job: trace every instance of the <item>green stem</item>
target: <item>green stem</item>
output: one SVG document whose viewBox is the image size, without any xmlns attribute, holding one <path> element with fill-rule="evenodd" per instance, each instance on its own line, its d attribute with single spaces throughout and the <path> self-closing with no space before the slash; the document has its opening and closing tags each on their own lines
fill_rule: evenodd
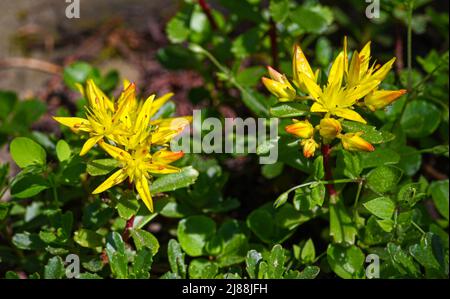
<svg viewBox="0 0 450 299">
<path fill-rule="evenodd" d="M 425 234 L 427 233 L 416 223 L 412 220 L 411 221 L 412 225 L 420 232 L 424 235 Z"/>
<path fill-rule="evenodd" d="M 413 0 L 411 0 L 410 2 L 409 0 L 408 11 L 408 18 L 407 23 L 408 21 L 407 36 L 407 57 L 408 77 L 408 87 L 407 85 L 408 92 L 412 92 L 412 21 L 414 5 Z"/>
<path fill-rule="evenodd" d="M 353 215 L 354 220 L 356 223 L 356 219 L 359 215 L 357 208 L 358 204 L 362 189 L 363 185 L 363 181 L 361 181 L 358 183 L 358 187 L 354 204 L 353 211 L 354 214 Z"/>
<path fill-rule="evenodd" d="M 313 181 L 309 182 L 299 185 L 293 187 L 285 192 L 285 193 L 289 193 L 297 189 L 313 185 L 320 184 L 333 184 L 350 183 L 361 182 L 362 179 L 360 178 L 356 178 L 358 179 L 344 179 L 330 180 L 326 180 L 322 181 L 322 180 L 317 181 Z"/>
</svg>

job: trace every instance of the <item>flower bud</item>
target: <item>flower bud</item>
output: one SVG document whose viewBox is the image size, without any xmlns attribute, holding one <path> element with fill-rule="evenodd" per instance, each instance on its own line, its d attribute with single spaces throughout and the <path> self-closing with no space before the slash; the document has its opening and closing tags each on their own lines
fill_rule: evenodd
<svg viewBox="0 0 450 299">
<path fill-rule="evenodd" d="M 315 82 L 317 77 L 310 66 L 308 61 L 304 54 L 304 53 L 299 45 L 295 45 L 293 57 L 293 70 L 294 82 L 297 86 L 302 92 L 307 93 L 308 91 L 301 77 L 301 73 L 307 76 Z"/>
<path fill-rule="evenodd" d="M 348 134 L 337 136 L 342 139 L 341 140 L 344 149 L 351 151 L 366 151 L 371 152 L 375 150 L 375 149 L 372 144 L 371 144 L 359 136 L 363 134 L 361 133 L 363 132 L 357 132 L 359 133 L 346 133 Z"/>
<path fill-rule="evenodd" d="M 266 88 L 273 94 L 281 101 L 292 101 L 296 96 L 296 92 L 286 77 L 286 76 L 281 74 L 269 66 L 268 68 L 270 79 L 263 76 L 262 81 Z"/>
<path fill-rule="evenodd" d="M 323 118 L 320 122 L 320 127 L 319 132 L 321 136 L 322 136 L 326 144 L 332 141 L 341 132 L 342 128 L 342 127 L 339 121 L 333 118 L 331 118 L 325 117 L 327 118 Z"/>
<path fill-rule="evenodd" d="M 319 146 L 316 141 L 312 138 L 307 139 L 303 140 L 302 140 L 301 144 L 303 147 L 303 154 L 306 158 L 310 158 L 313 157 L 316 150 Z"/>
<path fill-rule="evenodd" d="M 308 120 L 301 121 L 295 120 L 293 120 L 294 124 L 289 125 L 285 127 L 286 132 L 295 136 L 306 139 L 312 137 L 314 130 L 313 126 L 310 124 Z"/>
<path fill-rule="evenodd" d="M 405 94 L 407 92 L 404 88 L 400 90 L 396 90 L 392 91 L 388 90 L 377 90 L 367 95 L 364 100 L 365 105 L 371 110 L 374 111 L 377 109 L 381 109 L 385 107 L 393 102 L 401 96 Z"/>
</svg>

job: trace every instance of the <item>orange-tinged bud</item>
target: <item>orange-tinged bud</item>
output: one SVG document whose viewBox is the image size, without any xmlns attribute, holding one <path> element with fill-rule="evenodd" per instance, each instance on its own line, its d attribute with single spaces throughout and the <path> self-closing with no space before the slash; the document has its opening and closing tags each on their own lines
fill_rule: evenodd
<svg viewBox="0 0 450 299">
<path fill-rule="evenodd" d="M 338 135 L 339 135 L 342 130 L 342 127 L 339 121 L 333 118 L 323 118 L 320 122 L 320 127 L 319 131 L 320 135 L 324 138 L 325 143 L 329 143 L 330 142 Z"/>
<path fill-rule="evenodd" d="M 312 137 L 314 130 L 313 126 L 310 124 L 308 120 L 301 121 L 295 120 L 294 119 L 294 123 L 285 127 L 286 132 L 295 136 L 306 139 Z"/>
<path fill-rule="evenodd" d="M 306 139 L 301 142 L 301 144 L 303 147 L 303 154 L 306 158 L 310 158 L 314 156 L 315 151 L 319 148 L 319 146 L 316 141 L 312 138 L 308 139 Z"/>
<path fill-rule="evenodd" d="M 274 69 L 269 66 L 268 68 L 270 79 L 265 77 L 262 78 L 262 82 L 269 91 L 277 97 L 278 97 L 280 101 L 290 101 L 296 98 L 296 92 L 290 83 L 286 76 L 281 74 Z"/>
<path fill-rule="evenodd" d="M 345 149 L 351 151 L 366 151 L 371 152 L 375 150 L 375 149 L 372 144 L 371 144 L 359 136 L 363 134 L 361 133 L 363 132 L 357 132 L 359 133 L 348 133 L 344 135 L 340 135 L 339 138 L 341 138 L 342 144 L 344 148 Z"/>
<path fill-rule="evenodd" d="M 394 91 L 386 90 L 377 90 L 367 95 L 364 100 L 365 105 L 371 110 L 374 111 L 378 109 L 382 109 L 396 100 L 407 92 L 407 90 L 403 89 L 399 90 L 392 90 Z"/>
</svg>

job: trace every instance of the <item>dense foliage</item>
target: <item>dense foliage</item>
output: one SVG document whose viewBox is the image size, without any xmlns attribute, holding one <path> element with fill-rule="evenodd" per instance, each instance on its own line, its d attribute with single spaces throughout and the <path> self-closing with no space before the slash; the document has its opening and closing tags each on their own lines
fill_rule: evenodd
<svg viewBox="0 0 450 299">
<path fill-rule="evenodd" d="M 367 2 L 357 0 L 337 1 L 243 0 L 194 1 L 184 0 L 165 28 L 170 44 L 156 52 L 159 62 L 169 70 L 193 70 L 202 76 L 204 85 L 190 89 L 188 100 L 201 111 L 201 117 L 258 117 L 279 119 L 279 137 L 258 146 L 256 154 L 178 154 L 167 151 L 167 144 L 185 125 L 169 129 L 163 120 L 176 118 L 176 102 L 165 96 L 157 98 L 136 94 L 134 84 L 121 80 L 120 71 L 104 74 L 87 62 L 74 62 L 64 67 L 63 78 L 68 90 L 81 92 L 74 112 L 61 106 L 54 118 L 62 125 L 58 134 L 47 134 L 30 128 L 46 111 L 46 105 L 38 99 L 19 99 L 14 92 L 0 90 L 0 145 L 6 146 L 20 172 L 11 176 L 9 162 L 0 163 L 0 271 L 5 278 L 65 278 L 72 253 L 80 257 L 80 278 L 367 278 L 366 268 L 378 257 L 380 278 L 448 278 L 449 263 L 448 98 L 448 14 L 441 11 L 438 1 L 416 0 L 380 1 L 380 17 L 370 20 L 366 16 Z M 331 98 L 327 84 L 351 98 L 350 88 L 365 85 L 349 104 L 342 104 L 342 93 L 335 92 L 337 105 L 330 110 L 319 98 Z M 278 147 L 278 163 L 258 165 L 258 156 L 264 156 L 275 143 Z M 361 54 L 371 39 L 370 66 Z M 359 82 L 364 63 L 372 79 Z M 385 74 L 376 73 L 379 65 L 390 65 Z M 310 72 L 306 72 L 303 57 L 307 57 Z M 130 134 L 139 137 L 132 142 L 126 137 Z M 385 89 L 393 94 L 377 94 Z"/>
</svg>

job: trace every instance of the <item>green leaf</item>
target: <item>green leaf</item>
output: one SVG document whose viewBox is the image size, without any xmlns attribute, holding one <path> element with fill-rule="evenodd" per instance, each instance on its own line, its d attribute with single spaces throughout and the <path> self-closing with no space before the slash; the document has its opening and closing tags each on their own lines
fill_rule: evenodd
<svg viewBox="0 0 450 299">
<path fill-rule="evenodd" d="M 381 227 L 383 231 L 388 232 L 388 233 L 392 231 L 394 227 L 395 223 L 393 220 L 389 219 L 376 219 L 376 221 L 380 227 Z"/>
<path fill-rule="evenodd" d="M 383 193 L 387 192 L 391 190 L 397 186 L 402 176 L 402 171 L 398 168 L 390 166 L 382 166 L 374 169 L 368 173 L 366 179 L 368 187 L 372 190 L 377 193 Z"/>
<path fill-rule="evenodd" d="M 314 33 L 319 34 L 324 32 L 332 22 L 332 13 L 330 9 L 322 6 L 309 7 L 301 5 L 290 14 L 291 20 L 301 28 L 304 32 L 309 33 Z M 331 21 L 329 16 L 329 15 L 331 15 Z"/>
<path fill-rule="evenodd" d="M 86 170 L 90 176 L 98 176 L 105 175 L 112 171 L 114 169 L 119 166 L 119 162 L 117 160 L 108 158 L 106 159 L 98 159 L 91 161 L 87 164 Z"/>
<path fill-rule="evenodd" d="M 416 278 L 420 277 L 420 270 L 418 265 L 414 262 L 413 258 L 409 255 L 403 250 L 402 250 L 400 246 L 393 243 L 387 243 L 387 251 L 390 257 L 391 262 L 394 267 L 399 273 L 405 277 L 410 278 Z"/>
<path fill-rule="evenodd" d="M 335 243 L 341 243 L 354 244 L 357 230 L 342 201 L 343 200 L 339 200 L 336 204 L 330 204 L 329 210 L 330 212 L 330 236 L 332 236 Z"/>
<path fill-rule="evenodd" d="M 0 91 L 0 120 L 6 119 L 8 115 L 12 112 L 15 106 L 15 105 L 18 101 L 17 95 L 15 92 L 9 91 Z"/>
<path fill-rule="evenodd" d="M 189 36 L 190 32 L 188 24 L 189 18 L 188 14 L 184 11 L 181 11 L 167 23 L 166 32 L 167 36 L 172 43 L 181 43 L 187 40 Z"/>
<path fill-rule="evenodd" d="M 11 204 L 12 203 L 5 202 L 1 202 L 0 200 L 0 221 L 5 219 L 8 215 L 10 210 Z"/>
<path fill-rule="evenodd" d="M 276 105 L 270 108 L 270 115 L 275 117 L 282 118 L 288 118 L 309 115 L 310 113 L 310 109 L 305 103 L 301 102 L 284 102 Z"/>
<path fill-rule="evenodd" d="M 49 259 L 47 264 L 44 268 L 44 278 L 47 279 L 60 279 L 64 277 L 65 271 L 64 264 L 60 256 L 56 256 L 50 259 Z"/>
<path fill-rule="evenodd" d="M 433 269 L 440 270 L 445 278 L 445 267 L 444 252 L 442 244 L 439 237 L 428 231 L 421 239 L 419 244 L 415 244 L 409 247 L 409 251 L 412 256 L 424 267 L 428 269 Z"/>
<path fill-rule="evenodd" d="M 345 120 L 341 122 L 343 128 L 345 132 L 350 133 L 363 132 L 361 138 L 373 144 L 379 144 L 384 143 L 394 140 L 396 136 L 391 133 L 384 131 L 377 131 L 375 127 L 357 122 Z"/>
<path fill-rule="evenodd" d="M 335 244 L 329 244 L 327 251 L 327 259 L 330 266 L 334 273 L 336 273 L 340 278 L 348 279 L 363 278 L 365 273 L 363 268 L 365 259 L 364 255 L 360 248 L 354 245 L 347 247 Z"/>
<path fill-rule="evenodd" d="M 11 187 L 11 195 L 16 198 L 28 198 L 32 197 L 49 188 L 50 188 L 49 182 L 42 177 L 38 175 L 31 175 L 27 174 L 27 175 L 20 179 L 16 181 L 14 181 Z"/>
<path fill-rule="evenodd" d="M 38 235 L 36 234 L 31 234 L 28 232 L 24 232 L 22 233 L 17 233 L 13 236 L 12 241 L 12 242 L 17 248 L 25 250 L 35 250 L 42 249 L 45 245 L 40 239 Z"/>
<path fill-rule="evenodd" d="M 172 174 L 165 175 L 155 180 L 150 186 L 152 194 L 155 194 L 165 192 L 172 191 L 192 185 L 197 179 L 199 175 L 199 172 L 191 166 L 181 168 L 181 172 Z"/>
<path fill-rule="evenodd" d="M 233 219 L 234 220 L 226 220 L 221 226 L 212 240 L 207 244 L 207 251 L 211 243 L 220 249 L 217 257 L 217 261 L 220 267 L 224 267 L 243 262 L 248 249 L 248 238 L 244 231 L 243 227 L 238 221 Z"/>
<path fill-rule="evenodd" d="M 370 212 L 374 215 L 382 219 L 391 219 L 395 209 L 395 205 L 393 201 L 391 199 L 387 197 L 380 197 L 369 201 L 363 204 L 364 207 Z"/>
<path fill-rule="evenodd" d="M 109 260 L 110 266 L 112 273 L 115 278 L 128 278 L 128 260 L 127 256 L 125 252 L 125 245 L 122 238 L 120 234 L 116 232 L 112 232 L 107 236 L 106 252 Z"/>
<path fill-rule="evenodd" d="M 206 260 L 208 259 L 199 258 L 201 259 L 196 259 L 192 260 L 190 264 L 188 269 L 189 271 L 189 278 L 192 279 L 211 279 L 215 277 L 218 273 L 219 269 L 217 263 Z"/>
<path fill-rule="evenodd" d="M 280 175 L 283 171 L 284 167 L 284 163 L 280 162 L 277 162 L 273 164 L 266 164 L 262 166 L 261 171 L 262 175 L 266 178 L 268 179 L 272 179 Z"/>
<path fill-rule="evenodd" d="M 131 236 L 133 239 L 137 250 L 139 251 L 144 248 L 146 248 L 150 249 L 153 255 L 156 255 L 159 249 L 159 243 L 157 239 L 154 235 L 147 231 L 140 229 L 131 229 L 130 232 Z"/>
<path fill-rule="evenodd" d="M 302 270 L 296 278 L 301 279 L 312 279 L 316 278 L 320 271 L 320 268 L 316 266 L 307 266 Z"/>
<path fill-rule="evenodd" d="M 325 173 L 323 161 L 323 155 L 319 156 L 314 160 L 313 168 L 314 166 L 314 178 L 318 180 L 321 180 L 325 175 Z"/>
<path fill-rule="evenodd" d="M 24 168 L 28 166 L 37 165 L 42 166 L 46 164 L 46 153 L 43 147 L 37 143 L 30 139 L 25 137 L 18 137 L 14 138 L 10 145 L 10 149 L 11 155 L 13 159 L 20 168 Z"/>
<path fill-rule="evenodd" d="M 75 231 L 74 236 L 74 241 L 82 247 L 94 249 L 98 251 L 101 251 L 103 244 L 103 237 L 99 234 L 94 231 L 86 229 L 80 229 L 77 231 Z"/>
<path fill-rule="evenodd" d="M 302 248 L 300 258 L 301 256 L 301 260 L 305 263 L 311 263 L 314 261 L 316 254 L 314 244 L 311 238 L 307 240 Z"/>
<path fill-rule="evenodd" d="M 300 188 L 295 190 L 295 195 L 293 201 L 296 210 L 304 212 L 313 210 L 317 206 L 322 206 L 324 201 L 326 192 L 324 184 L 318 183 L 307 187 Z"/>
<path fill-rule="evenodd" d="M 16 272 L 12 271 L 7 271 L 5 275 L 5 279 L 20 279 L 20 277 Z"/>
<path fill-rule="evenodd" d="M 185 252 L 189 255 L 194 257 L 203 255 L 205 252 L 205 245 L 210 238 L 215 234 L 216 230 L 216 225 L 214 221 L 209 218 L 205 216 L 199 215 L 201 216 L 193 216 L 183 219 L 179 222 L 177 232 L 179 241 L 181 246 Z"/>
<path fill-rule="evenodd" d="M 121 196 L 116 206 L 116 208 L 118 212 L 120 217 L 126 220 L 129 220 L 132 216 L 136 215 L 139 210 L 141 206 L 138 200 L 130 198 L 131 197 L 123 197 Z M 126 194 L 121 194 L 124 195 Z"/>
<path fill-rule="evenodd" d="M 259 82 L 266 71 L 263 67 L 259 66 L 254 66 L 256 67 L 250 67 L 243 70 L 239 72 L 236 76 L 236 81 L 241 85 L 244 87 L 249 87 L 254 86 Z"/>
<path fill-rule="evenodd" d="M 170 239 L 168 245 L 168 258 L 172 273 L 176 274 L 180 278 L 186 278 L 186 266 L 184 260 L 184 254 L 182 250 L 181 249 L 180 245 L 176 240 L 172 239 Z"/>
<path fill-rule="evenodd" d="M 63 78 L 66 85 L 73 90 L 79 91 L 76 87 L 76 83 L 80 84 L 84 84 L 90 78 L 95 79 L 99 78 L 98 70 L 94 69 L 92 66 L 85 62 L 77 61 L 64 68 L 63 74 Z"/>
<path fill-rule="evenodd" d="M 354 179 L 359 177 L 362 171 L 361 159 L 359 158 L 358 154 L 354 153 L 344 150 L 338 152 L 337 161 L 337 166 L 338 170 L 342 170 L 343 175 L 344 175 L 349 178 Z"/>
<path fill-rule="evenodd" d="M 154 255 L 150 250 L 144 249 L 139 251 L 138 251 L 136 256 L 134 259 L 132 271 L 134 275 L 135 278 L 142 279 L 148 279 L 150 276 L 150 272 L 153 261 L 153 255 Z"/>
<path fill-rule="evenodd" d="M 410 209 L 410 208 L 414 207 L 416 203 L 426 196 L 425 192 L 421 192 L 421 184 L 419 183 L 411 183 L 401 186 L 401 187 L 397 195 L 397 200 L 401 207 Z"/>
<path fill-rule="evenodd" d="M 248 251 L 245 262 L 246 264 L 246 270 L 249 275 L 249 278 L 254 279 L 258 277 L 258 270 L 257 272 L 258 266 L 260 261 L 262 261 L 262 255 L 258 252 L 257 251 L 252 249 L 253 250 Z"/>
<path fill-rule="evenodd" d="M 237 58 L 241 59 L 247 57 L 258 49 L 260 42 L 261 33 L 259 28 L 255 27 L 247 31 L 240 35 L 234 40 L 232 44 L 231 51 L 235 56 Z"/>
<path fill-rule="evenodd" d="M 287 0 L 271 0 L 270 3 L 269 7 L 269 11 L 274 21 L 277 22 L 281 23 L 282 22 L 288 17 L 289 13 L 289 1 Z"/>
<path fill-rule="evenodd" d="M 274 279 L 278 279 L 283 278 L 284 268 L 284 263 L 285 265 L 286 258 L 284 250 L 281 245 L 277 244 L 272 249 L 269 257 L 267 262 L 268 262 L 267 278 Z"/>
<path fill-rule="evenodd" d="M 56 146 L 56 152 L 58 160 L 62 162 L 63 161 L 65 161 L 69 159 L 71 155 L 71 150 L 68 144 L 65 140 L 59 140 Z"/>
<path fill-rule="evenodd" d="M 430 185 L 429 189 L 435 206 L 439 212 L 445 219 L 449 220 L 449 181 L 448 179 L 446 180 L 439 181 L 435 181 Z"/>
<path fill-rule="evenodd" d="M 330 62 L 332 57 L 333 52 L 331 43 L 330 42 L 327 38 L 322 36 L 317 40 L 316 47 L 316 58 L 319 63 L 323 66 L 327 66 Z"/>
<path fill-rule="evenodd" d="M 435 131 L 438 127 L 440 123 L 441 119 L 441 111 L 433 104 L 428 101 L 422 100 L 416 100 L 408 103 L 401 118 L 400 123 L 405 133 L 409 136 L 415 138 L 420 138 L 425 137 L 429 135 Z"/>
<path fill-rule="evenodd" d="M 376 147 L 374 152 L 362 152 L 358 153 L 360 158 L 362 168 L 371 168 L 385 165 L 396 164 L 400 161 L 400 155 L 395 151 L 388 148 L 382 148 Z"/>
</svg>

